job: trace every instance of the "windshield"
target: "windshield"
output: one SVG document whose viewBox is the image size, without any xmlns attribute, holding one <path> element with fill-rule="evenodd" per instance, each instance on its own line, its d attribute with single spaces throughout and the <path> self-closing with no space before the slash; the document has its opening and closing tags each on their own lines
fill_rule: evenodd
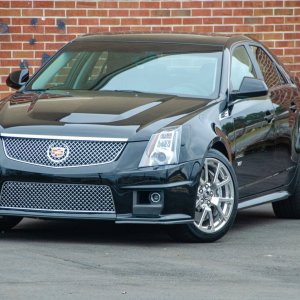
<svg viewBox="0 0 300 300">
<path fill-rule="evenodd" d="M 85 90 L 108 91 L 128 91 L 163 94 L 213 99 L 218 96 L 220 80 L 222 52 L 213 50 L 201 45 L 192 46 L 186 45 L 155 45 L 148 43 L 93 43 L 91 46 L 77 42 L 67 47 L 42 70 L 29 84 L 26 89 L 31 90 Z"/>
</svg>

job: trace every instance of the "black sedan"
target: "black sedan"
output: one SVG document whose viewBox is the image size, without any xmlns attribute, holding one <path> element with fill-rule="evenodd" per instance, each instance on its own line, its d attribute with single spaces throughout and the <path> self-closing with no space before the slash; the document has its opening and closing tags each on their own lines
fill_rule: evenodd
<svg viewBox="0 0 300 300">
<path fill-rule="evenodd" d="M 23 217 L 112 220 L 118 223 L 155 224 L 167 224 L 171 236 L 180 241 L 211 242 L 222 237 L 234 222 L 237 210 L 271 202 L 277 217 L 300 218 L 300 190 L 298 182 L 298 165 L 300 148 L 298 108 L 300 92 L 290 75 L 272 54 L 262 44 L 246 37 L 227 37 L 168 34 L 120 34 L 116 35 L 90 35 L 77 38 L 61 49 L 35 74 L 29 79 L 28 70 L 15 71 L 8 76 L 7 85 L 19 91 L 0 101 L 0 132 L 1 136 L 0 155 L 1 186 L 0 203 L 0 230 L 7 230 L 18 224 Z"/>
</svg>

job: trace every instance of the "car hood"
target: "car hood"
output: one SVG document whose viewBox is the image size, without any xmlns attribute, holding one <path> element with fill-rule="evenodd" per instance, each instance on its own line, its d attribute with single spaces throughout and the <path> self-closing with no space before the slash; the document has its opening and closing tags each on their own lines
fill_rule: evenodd
<svg viewBox="0 0 300 300">
<path fill-rule="evenodd" d="M 127 92 L 123 92 L 65 91 L 53 91 L 49 92 L 18 92 L 2 100 L 0 104 L 0 124 L 2 133 L 49 135 L 59 135 L 118 138 L 126 138 L 131 141 L 148 140 L 151 134 L 164 127 L 171 125 L 181 119 L 187 120 L 187 116 L 207 105 L 208 100 L 164 95 Z"/>
</svg>

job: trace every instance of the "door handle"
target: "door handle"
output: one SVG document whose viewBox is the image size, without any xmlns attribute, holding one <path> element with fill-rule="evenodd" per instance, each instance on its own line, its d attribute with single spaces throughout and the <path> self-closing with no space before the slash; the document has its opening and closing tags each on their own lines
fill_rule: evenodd
<svg viewBox="0 0 300 300">
<path fill-rule="evenodd" d="M 292 112 L 296 112 L 297 110 L 297 105 L 293 102 L 292 101 L 289 108 Z"/>
<path fill-rule="evenodd" d="M 266 111 L 266 113 L 264 117 L 264 120 L 268 122 L 269 123 L 271 123 L 274 118 L 274 114 L 269 111 Z"/>
</svg>

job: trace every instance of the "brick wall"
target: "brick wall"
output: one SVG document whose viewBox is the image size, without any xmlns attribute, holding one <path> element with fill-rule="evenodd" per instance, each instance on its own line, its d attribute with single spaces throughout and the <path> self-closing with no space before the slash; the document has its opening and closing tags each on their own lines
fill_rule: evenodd
<svg viewBox="0 0 300 300">
<path fill-rule="evenodd" d="M 292 1 L 259 1 L 255 0 L 233 1 L 215 1 L 211 0 L 201 1 L 73 1 L 49 1 L 33 0 L 25 1 L 1 0 L 0 5 L 0 99 L 8 94 L 9 90 L 5 84 L 7 74 L 14 70 L 28 65 L 31 73 L 39 68 L 41 63 L 67 42 L 71 40 L 78 35 L 97 32 L 140 31 L 171 31 L 197 33 L 238 34 L 246 34 L 262 41 L 285 63 L 293 74 L 300 77 L 300 0 Z"/>
</svg>

